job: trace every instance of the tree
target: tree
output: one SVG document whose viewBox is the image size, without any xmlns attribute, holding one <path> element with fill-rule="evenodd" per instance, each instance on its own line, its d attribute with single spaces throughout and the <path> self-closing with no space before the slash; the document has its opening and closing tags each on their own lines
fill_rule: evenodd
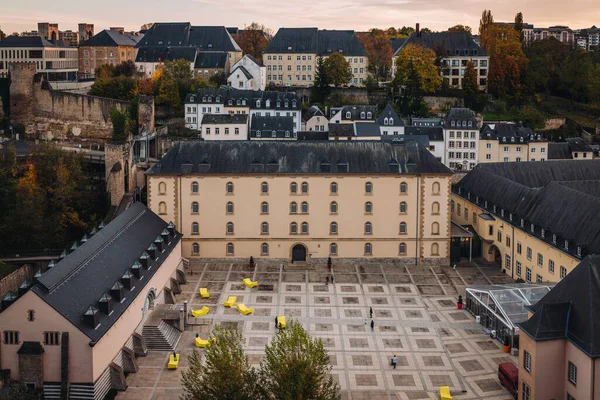
<svg viewBox="0 0 600 400">
<path fill-rule="evenodd" d="M 312 92 L 313 102 L 324 102 L 328 95 L 330 91 L 330 85 L 331 83 L 325 61 L 322 57 L 317 58 L 317 62 L 314 80 L 314 84 L 312 88 Z"/>
<path fill-rule="evenodd" d="M 469 34 L 470 36 L 472 33 L 472 31 L 470 27 L 468 26 L 460 25 L 460 24 L 449 28 L 448 31 L 451 32 L 465 32 Z"/>
<path fill-rule="evenodd" d="M 89 92 L 90 95 L 115 99 L 130 101 L 134 98 L 138 89 L 138 85 L 136 80 L 132 78 L 124 76 L 117 76 L 115 77 L 101 77 L 96 79 Z"/>
<path fill-rule="evenodd" d="M 379 78 L 387 79 L 388 73 L 391 66 L 391 60 L 393 55 L 393 51 L 390 43 L 390 39 L 387 32 L 377 29 L 373 29 L 366 33 L 359 33 L 357 36 L 367 54 L 369 62 L 369 71 L 374 75 L 376 80 L 379 81 Z"/>
<path fill-rule="evenodd" d="M 328 354 L 323 345 L 321 339 L 313 339 L 298 321 L 288 321 L 287 329 L 280 330 L 265 349 L 265 359 L 260 368 L 260 387 L 265 399 L 304 399 L 337 400 L 341 398 L 339 386 L 330 375 L 331 367 Z"/>
<path fill-rule="evenodd" d="M 393 84 L 396 86 L 407 86 L 409 83 L 409 65 L 412 64 L 419 78 L 419 84 L 422 91 L 426 93 L 432 93 L 441 88 L 442 83 L 442 79 L 438 68 L 435 64 L 436 60 L 436 52 L 423 46 L 411 43 L 405 46 L 396 59 L 396 72 Z"/>
<path fill-rule="evenodd" d="M 24 174 L 17 180 L 15 198 L 15 208 L 11 213 L 9 220 L 9 226 L 11 226 L 13 232 L 19 232 L 12 241 L 15 248 L 21 249 L 28 248 L 41 248 L 44 243 L 44 237 L 46 233 L 44 229 L 46 225 L 44 219 L 46 204 L 44 192 L 40 187 L 38 183 L 38 178 L 35 166 L 31 159 L 26 162 Z M 8 243 L 4 243 L 9 249 L 10 247 Z"/>
<path fill-rule="evenodd" d="M 111 122 L 113 126 L 113 132 L 112 141 L 126 141 L 126 129 L 128 117 L 128 113 L 124 110 L 115 107 L 111 111 L 110 116 Z"/>
<path fill-rule="evenodd" d="M 523 89 L 522 80 L 527 67 L 528 61 L 523 51 L 519 35 L 512 27 L 495 25 L 490 27 L 486 34 L 486 39 L 487 51 L 490 56 L 490 65 L 488 77 L 488 91 L 495 96 L 518 102 L 522 100 L 521 98 Z"/>
<path fill-rule="evenodd" d="M 170 79 L 165 78 L 161 82 L 159 88 L 159 93 L 156 99 L 156 104 L 168 106 L 172 110 L 178 110 L 181 105 L 180 96 L 178 88 L 177 81 Z"/>
<path fill-rule="evenodd" d="M 484 10 L 480 21 L 479 32 L 480 41 L 481 47 L 487 51 L 487 44 L 488 38 L 487 38 L 489 30 L 493 27 L 494 23 L 493 17 L 490 10 Z"/>
<path fill-rule="evenodd" d="M 164 62 L 163 66 L 164 78 L 174 80 L 177 82 L 182 82 L 193 79 L 193 71 L 188 60 L 182 59 L 176 59 L 178 60 Z"/>
<path fill-rule="evenodd" d="M 536 107 L 530 106 L 525 106 L 520 110 L 518 118 L 522 122 L 524 126 L 529 127 L 535 130 L 544 129 L 545 121 L 545 117 L 543 113 L 539 111 Z"/>
<path fill-rule="evenodd" d="M 593 66 L 590 58 L 588 52 L 581 48 L 577 48 L 570 51 L 562 66 L 559 74 L 561 82 L 561 88 L 564 94 L 572 101 L 587 101 L 589 97 L 589 85 L 593 70 Z"/>
<path fill-rule="evenodd" d="M 6 38 L 6 34 L 0 29 L 0 41 L 5 39 Z"/>
<path fill-rule="evenodd" d="M 137 72 L 137 70 L 135 64 L 132 60 L 127 60 L 122 62 L 115 67 L 115 72 L 116 76 L 123 76 L 130 77 L 134 76 Z"/>
<path fill-rule="evenodd" d="M 272 30 L 263 25 L 253 22 L 245 28 L 240 34 L 234 35 L 234 39 L 244 53 L 252 56 L 261 62 L 262 60 L 263 53 L 270 40 L 267 38 L 272 36 Z"/>
<path fill-rule="evenodd" d="M 336 87 L 350 83 L 353 76 L 351 71 L 351 67 L 349 63 L 343 55 L 338 52 L 335 52 L 325 60 L 325 67 L 330 80 Z"/>
<path fill-rule="evenodd" d="M 533 41 L 526 49 L 529 62 L 527 70 L 525 83 L 532 89 L 530 90 L 544 93 L 547 99 L 552 92 L 556 94 L 560 89 L 560 78 L 559 73 L 562 64 L 571 50 L 568 45 L 562 43 L 554 38 L 548 38 L 548 39 Z"/>
<path fill-rule="evenodd" d="M 219 87 L 227 84 L 227 75 L 222 71 L 219 72 L 214 74 L 210 77 L 209 82 L 215 87 Z"/>
<path fill-rule="evenodd" d="M 399 29 L 398 34 L 402 36 L 403 37 L 409 37 L 414 31 L 415 33 L 415 29 L 416 28 L 403 26 L 403 27 Z"/>
<path fill-rule="evenodd" d="M 215 326 L 213 330 L 214 342 L 204 350 L 205 363 L 202 363 L 201 356 L 195 349 L 189 358 L 189 370 L 182 372 L 182 380 L 183 391 L 182 400 L 251 400 L 258 397 L 256 391 L 257 373 L 249 364 L 248 358 L 243 349 L 244 340 L 238 330 L 226 329 Z"/>
<path fill-rule="evenodd" d="M 523 29 L 524 27 L 523 16 L 524 15 L 520 12 L 516 14 L 514 24 L 514 28 L 519 34 L 520 40 L 522 44 L 524 42 L 524 38 Z"/>
<path fill-rule="evenodd" d="M 477 72 L 475 68 L 474 64 L 471 59 L 467 64 L 462 82 L 462 89 L 464 94 L 466 106 L 470 108 L 475 99 L 475 95 L 477 94 L 479 88 Z"/>
<path fill-rule="evenodd" d="M 595 65 L 595 67 L 591 74 L 590 81 L 589 89 L 590 97 L 591 101 L 595 102 L 600 103 L 600 63 Z"/>
</svg>

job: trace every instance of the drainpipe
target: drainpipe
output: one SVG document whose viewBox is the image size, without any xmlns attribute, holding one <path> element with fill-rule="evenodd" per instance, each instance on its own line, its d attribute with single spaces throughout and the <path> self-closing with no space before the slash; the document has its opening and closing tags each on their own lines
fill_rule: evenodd
<svg viewBox="0 0 600 400">
<path fill-rule="evenodd" d="M 415 261 L 415 265 L 419 265 L 419 216 L 421 211 L 419 201 L 420 182 L 420 178 L 421 177 L 417 176 L 417 195 L 416 200 L 417 198 L 416 217 L 416 250 Z"/>
<path fill-rule="evenodd" d="M 181 174 L 178 175 L 179 179 L 179 189 L 178 187 L 179 195 L 179 203 L 180 201 L 179 208 L 179 227 L 178 225 L 180 232 L 183 228 L 182 227 L 182 200 L 181 191 Z"/>
<path fill-rule="evenodd" d="M 512 226 L 512 234 L 511 259 L 511 278 L 514 280 L 515 267 L 516 265 L 514 253 L 514 249 L 516 245 L 515 231 L 514 226 L 510 225 Z"/>
<path fill-rule="evenodd" d="M 593 359 L 592 362 L 592 386 L 591 390 L 592 394 L 591 398 L 594 398 L 595 394 L 595 375 L 596 359 Z"/>
</svg>

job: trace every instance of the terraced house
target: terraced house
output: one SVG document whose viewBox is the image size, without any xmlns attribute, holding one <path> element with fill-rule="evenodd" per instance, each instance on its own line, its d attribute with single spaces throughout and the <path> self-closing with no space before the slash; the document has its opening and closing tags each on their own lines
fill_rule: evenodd
<svg viewBox="0 0 600 400">
<path fill-rule="evenodd" d="M 267 68 L 267 82 L 279 86 L 312 86 L 315 76 L 318 57 L 327 58 L 336 52 L 342 54 L 350 64 L 350 69 L 353 75 L 350 85 L 357 86 L 362 86 L 368 75 L 368 57 L 354 31 L 322 30 L 315 28 L 280 28 L 277 33 L 264 51 L 263 62 Z"/>
<path fill-rule="evenodd" d="M 512 123 L 492 123 L 484 125 L 479 136 L 479 163 L 539 161 L 547 161 L 549 158 L 549 145 L 548 140 L 541 135 L 536 133 L 530 128 L 525 127 Z"/>
<path fill-rule="evenodd" d="M 166 220 L 174 220 L 179 230 L 184 234 L 183 251 L 186 257 L 247 259 L 252 256 L 300 262 L 330 257 L 349 258 L 393 258 L 399 262 L 448 264 L 450 227 L 449 204 L 451 171 L 438 161 L 424 148 L 414 143 L 399 145 L 379 141 L 342 143 L 330 141 L 284 141 L 219 142 L 189 141 L 178 144 L 147 172 L 149 206 Z"/>
<path fill-rule="evenodd" d="M 452 188 L 451 211 L 453 222 L 467 227 L 479 236 L 482 256 L 489 261 L 497 260 L 504 272 L 513 278 L 531 282 L 556 282 L 562 279 L 579 264 L 586 255 L 600 254 L 600 161 L 569 161 L 480 164 Z"/>
</svg>

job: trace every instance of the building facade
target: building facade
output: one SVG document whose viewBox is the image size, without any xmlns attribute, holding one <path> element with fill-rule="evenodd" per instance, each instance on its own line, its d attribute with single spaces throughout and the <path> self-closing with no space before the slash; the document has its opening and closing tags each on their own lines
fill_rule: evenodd
<svg viewBox="0 0 600 400">
<path fill-rule="evenodd" d="M 379 125 L 382 136 L 393 135 L 404 135 L 404 122 L 396 112 L 389 102 L 384 109 L 381 115 L 377 118 L 376 123 Z"/>
<path fill-rule="evenodd" d="M 334 107 L 330 108 L 330 117 L 329 124 L 352 124 L 356 121 L 367 122 L 375 122 L 377 118 L 377 106 L 365 105 L 349 105 L 341 107 Z"/>
<path fill-rule="evenodd" d="M 324 132 L 328 131 L 328 127 L 329 121 L 325 115 L 317 106 L 313 105 L 305 112 L 302 118 L 302 131 L 319 131 Z"/>
<path fill-rule="evenodd" d="M 246 54 L 243 58 L 233 65 L 231 69 L 231 73 L 228 78 L 228 85 L 236 89 L 249 90 L 265 90 L 267 82 L 267 68 L 260 62 L 250 55 Z"/>
<path fill-rule="evenodd" d="M 203 128 L 202 133 L 202 138 L 205 140 L 248 140 L 248 114 L 203 114 L 202 124 Z"/>
<path fill-rule="evenodd" d="M 316 142 L 294 141 L 233 143 L 235 142 L 181 142 L 167 153 L 163 159 L 147 172 L 149 206 L 166 220 L 174 219 L 185 237 L 183 246 L 186 257 L 239 258 L 260 257 L 301 261 L 331 258 L 392 258 L 415 264 L 425 262 L 448 263 L 450 226 L 449 205 L 451 171 L 434 159 L 427 150 L 413 143 L 397 146 L 379 141 L 338 143 L 329 141 Z"/>
<path fill-rule="evenodd" d="M 528 128 L 512 123 L 490 123 L 484 125 L 481 131 L 479 143 L 479 163 L 515 162 L 536 161 L 547 161 L 549 158 L 549 144 L 547 139 Z"/>
<path fill-rule="evenodd" d="M 104 65 L 117 65 L 126 61 L 135 61 L 137 51 L 135 46 L 141 37 L 118 30 L 104 30 L 86 41 L 82 41 L 78 49 L 79 59 L 79 72 L 81 76 L 94 77 L 96 68 Z"/>
<path fill-rule="evenodd" d="M 445 155 L 446 165 L 451 169 L 461 171 L 467 171 L 471 170 L 476 166 L 478 161 L 479 123 L 474 114 L 469 108 L 452 108 L 449 112 L 444 121 L 444 134 L 446 157 Z"/>
<path fill-rule="evenodd" d="M 297 135 L 294 129 L 294 118 L 285 116 L 265 116 L 253 115 L 251 120 L 250 129 L 250 140 L 296 140 Z"/>
</svg>

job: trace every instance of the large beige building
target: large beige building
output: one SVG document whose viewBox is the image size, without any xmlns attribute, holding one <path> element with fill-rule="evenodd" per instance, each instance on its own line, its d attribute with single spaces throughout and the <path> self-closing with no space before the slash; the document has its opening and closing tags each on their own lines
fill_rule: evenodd
<svg viewBox="0 0 600 400">
<path fill-rule="evenodd" d="M 528 282 L 556 282 L 564 278 L 587 254 L 600 254 L 600 161 L 558 161 L 544 162 L 480 164 L 452 188 L 451 209 L 452 221 L 463 226 L 470 226 L 481 240 L 481 253 L 486 260 L 499 262 L 503 271 L 514 279 L 521 279 Z"/>
<path fill-rule="evenodd" d="M 549 159 L 548 140 L 530 129 L 513 123 L 490 123 L 483 126 L 479 139 L 479 163 L 515 162 L 534 161 L 546 161 Z"/>
<path fill-rule="evenodd" d="M 173 220 L 184 235 L 183 250 L 186 257 L 235 258 L 263 257 L 299 261 L 331 257 L 352 258 L 398 258 L 410 263 L 434 262 L 448 264 L 450 227 L 449 201 L 451 172 L 424 148 L 412 143 L 402 145 L 380 142 L 287 142 L 283 141 L 217 142 L 190 141 L 180 143 L 167 153 L 162 160 L 147 172 L 148 206 L 166 220 Z"/>
<path fill-rule="evenodd" d="M 135 46 L 142 36 L 124 32 L 121 28 L 114 28 L 110 30 L 104 30 L 86 41 L 81 42 L 79 46 L 79 72 L 82 77 L 94 76 L 96 68 L 105 65 L 117 65 L 128 60 L 134 63 L 137 51 Z"/>
</svg>

